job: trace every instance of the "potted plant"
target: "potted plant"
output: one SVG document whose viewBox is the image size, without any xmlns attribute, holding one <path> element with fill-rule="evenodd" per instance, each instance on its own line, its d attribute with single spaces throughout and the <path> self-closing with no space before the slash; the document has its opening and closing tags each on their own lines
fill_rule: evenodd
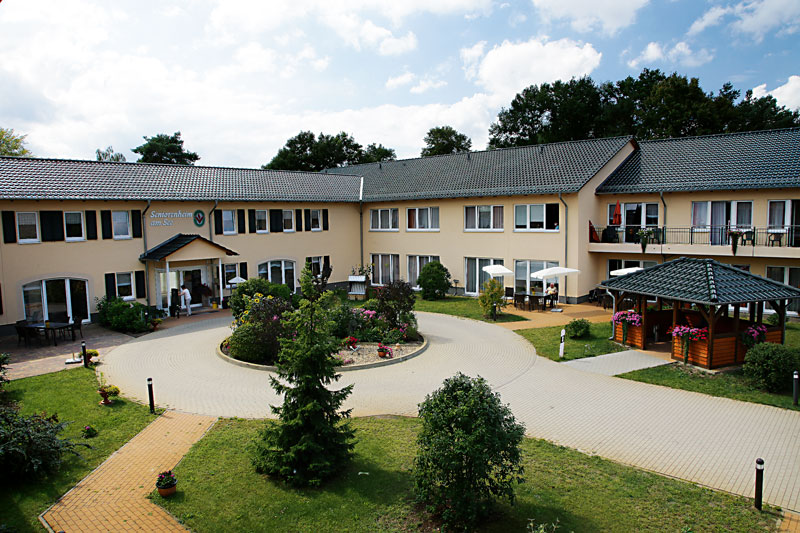
<svg viewBox="0 0 800 533">
<path fill-rule="evenodd" d="M 109 398 L 118 396 L 120 392 L 119 388 L 113 385 L 104 385 L 99 386 L 98 392 L 103 399 L 99 404 L 108 406 L 113 404 L 113 400 Z"/>
<path fill-rule="evenodd" d="M 382 358 L 392 358 L 392 349 L 389 347 L 379 342 L 378 347 L 378 356 Z"/>
<path fill-rule="evenodd" d="M 613 315 L 612 320 L 613 324 L 621 323 L 622 327 L 622 344 L 625 344 L 627 340 L 628 329 L 628 325 L 641 326 L 642 324 L 642 316 L 633 310 L 629 310 L 625 311 L 619 311 Z"/>
<path fill-rule="evenodd" d="M 688 364 L 690 341 L 706 341 L 708 332 L 707 328 L 694 328 L 690 326 L 683 326 L 679 325 L 674 327 L 671 332 L 672 336 L 675 337 L 681 338 L 682 344 L 682 351 L 684 360 L 684 364 Z"/>
<path fill-rule="evenodd" d="M 731 244 L 732 251 L 733 255 L 736 255 L 738 247 L 739 240 L 740 240 L 744 233 L 743 231 L 739 230 L 728 230 L 728 234 Z"/>
<path fill-rule="evenodd" d="M 343 345 L 352 351 L 354 351 L 358 349 L 357 342 L 358 344 L 358 339 L 353 336 L 347 336 L 343 341 Z"/>
<path fill-rule="evenodd" d="M 756 345 L 765 341 L 766 339 L 767 327 L 762 324 L 753 324 L 741 333 L 741 338 L 744 345 L 749 349 Z"/>
<path fill-rule="evenodd" d="M 177 479 L 174 473 L 170 470 L 159 473 L 157 478 L 156 487 L 159 493 L 163 497 L 168 497 L 176 492 Z"/>
<path fill-rule="evenodd" d="M 86 425 L 81 430 L 83 438 L 88 439 L 93 438 L 97 436 L 98 432 L 94 427 L 90 425 Z"/>
<path fill-rule="evenodd" d="M 163 320 L 160 318 L 153 318 L 150 323 L 153 331 L 155 331 L 160 324 L 161 324 Z"/>
<path fill-rule="evenodd" d="M 642 253 L 645 253 L 647 245 L 650 240 L 654 234 L 653 230 L 648 228 L 640 229 L 637 233 L 638 238 L 639 237 Z"/>
</svg>

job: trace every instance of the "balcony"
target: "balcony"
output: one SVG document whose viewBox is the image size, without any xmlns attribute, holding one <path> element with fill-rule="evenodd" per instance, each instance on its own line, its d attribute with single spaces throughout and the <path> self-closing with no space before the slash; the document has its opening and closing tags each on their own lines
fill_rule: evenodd
<svg viewBox="0 0 800 533">
<path fill-rule="evenodd" d="M 649 234 L 647 241 L 646 253 L 678 255 L 733 256 L 732 241 L 738 233 L 737 256 L 779 257 L 800 258 L 800 226 L 752 227 L 735 229 L 729 226 L 679 227 L 659 227 L 654 226 L 645 228 Z M 594 234 L 590 228 L 589 252 L 642 253 L 640 241 L 643 229 L 638 226 L 608 226 L 594 228 Z"/>
</svg>

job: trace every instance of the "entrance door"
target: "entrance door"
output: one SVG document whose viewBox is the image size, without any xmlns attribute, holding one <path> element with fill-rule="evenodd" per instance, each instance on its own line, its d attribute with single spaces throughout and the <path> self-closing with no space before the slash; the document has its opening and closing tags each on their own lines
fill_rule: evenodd
<svg viewBox="0 0 800 533">
<path fill-rule="evenodd" d="M 203 268 L 189 268 L 182 268 L 170 269 L 168 277 L 165 270 L 157 270 L 156 283 L 156 299 L 157 305 L 162 309 L 167 309 L 168 305 L 167 296 L 170 290 L 176 289 L 179 290 L 181 285 L 186 285 L 192 296 L 192 307 L 198 307 L 202 306 L 202 294 L 201 287 L 204 282 Z M 172 304 L 180 304 L 180 302 L 172 302 Z"/>
<path fill-rule="evenodd" d="M 66 322 L 68 315 L 66 287 L 66 279 L 52 279 L 45 282 L 47 319 L 57 322 Z"/>
</svg>

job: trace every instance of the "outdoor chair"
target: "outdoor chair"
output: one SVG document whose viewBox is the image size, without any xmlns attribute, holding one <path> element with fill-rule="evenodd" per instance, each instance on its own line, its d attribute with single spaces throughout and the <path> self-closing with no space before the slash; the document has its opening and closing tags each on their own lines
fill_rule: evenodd
<svg viewBox="0 0 800 533">
<path fill-rule="evenodd" d="M 20 344 L 20 342 L 25 342 L 26 346 L 28 345 L 28 341 L 27 332 L 25 327 L 27 324 L 27 320 L 16 321 L 15 327 L 18 337 L 18 347 Z"/>
<path fill-rule="evenodd" d="M 514 298 L 514 288 L 512 287 L 507 287 L 505 288 L 505 292 L 504 299 L 508 302 L 513 302 Z"/>
<path fill-rule="evenodd" d="M 587 302 L 597 302 L 599 305 L 598 291 L 597 289 L 591 289 L 589 292 Z"/>
<path fill-rule="evenodd" d="M 606 227 L 602 232 L 601 241 L 605 243 L 619 243 L 619 237 L 616 228 L 612 227 Z"/>
<path fill-rule="evenodd" d="M 741 237 L 740 241 L 740 245 L 744 246 L 749 245 L 753 245 L 754 243 L 754 231 L 750 230 L 748 231 L 744 231 Z"/>
<path fill-rule="evenodd" d="M 775 246 L 782 246 L 782 242 L 783 234 L 781 233 L 773 233 L 769 234 L 769 239 L 768 244 L 770 247 Z"/>
</svg>

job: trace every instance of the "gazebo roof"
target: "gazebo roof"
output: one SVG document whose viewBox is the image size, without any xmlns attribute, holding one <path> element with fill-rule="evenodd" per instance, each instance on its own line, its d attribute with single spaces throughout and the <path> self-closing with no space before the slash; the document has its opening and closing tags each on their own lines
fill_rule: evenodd
<svg viewBox="0 0 800 533">
<path fill-rule="evenodd" d="M 605 280 L 598 285 L 602 288 L 655 297 L 706 305 L 723 305 L 800 298 L 800 289 L 758 276 L 712 259 L 686 258 L 679 258 L 626 275 Z"/>
</svg>

